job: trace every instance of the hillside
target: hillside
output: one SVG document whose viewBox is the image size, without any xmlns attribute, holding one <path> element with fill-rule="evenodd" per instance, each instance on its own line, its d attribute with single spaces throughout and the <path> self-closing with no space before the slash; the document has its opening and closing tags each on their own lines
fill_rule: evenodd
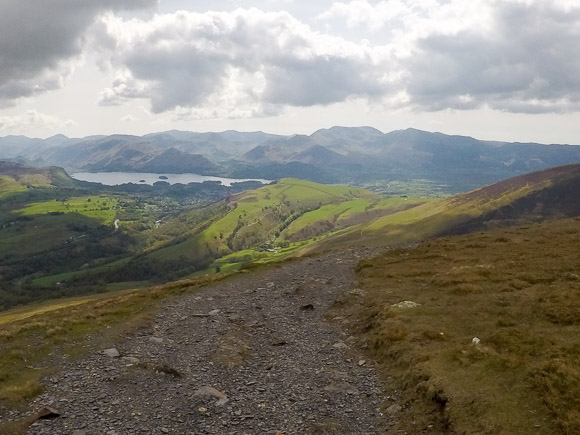
<svg viewBox="0 0 580 435">
<path fill-rule="evenodd" d="M 75 182 L 63 169 L 58 167 L 38 168 L 12 162 L 0 161 L 0 179 L 3 184 L 0 188 L 0 195 L 8 193 L 14 189 L 18 189 L 18 191 L 23 191 L 31 187 L 48 187 L 52 186 L 59 187 L 71 187 L 75 186 Z"/>
<path fill-rule="evenodd" d="M 33 423 L 30 433 L 62 433 L 81 428 L 114 427 L 121 431 L 161 427 L 179 432 L 211 430 L 224 427 L 253 428 L 256 420 L 272 431 L 282 428 L 299 432 L 353 431 L 363 426 L 372 433 L 386 431 L 453 433 L 576 433 L 580 428 L 577 412 L 580 393 L 578 309 L 580 224 L 577 205 L 580 165 L 570 165 L 532 173 L 442 200 L 383 198 L 367 190 L 287 179 L 181 214 L 142 234 L 152 239 L 148 249 L 107 264 L 78 268 L 74 272 L 37 278 L 53 284 L 63 294 L 75 286 L 86 287 L 95 282 L 122 284 L 125 289 L 136 279 L 187 277 L 162 286 L 52 302 L 12 310 L 0 315 L 0 411 L 9 418 L 0 420 L 0 432 L 13 433 Z M 94 219 L 103 220 L 115 205 L 110 198 L 85 197 L 32 204 L 18 212 L 27 217 L 58 209 L 58 218 L 99 210 Z M 42 407 L 50 406 L 65 418 L 36 422 Z M 350 248 L 273 263 L 316 250 L 340 247 L 344 242 Z M 467 235 L 437 238 L 436 234 L 473 230 Z M 115 237 L 122 233 L 109 227 L 104 235 Z M 231 401 L 232 407 L 222 408 L 221 399 Z M 114 348 L 119 358 L 102 353 Z M 188 418 L 175 419 L 173 409 Z M 117 400 L 133 404 L 119 408 Z M 360 243 L 377 248 L 352 247 Z M 283 409 L 268 403 L 284 403 Z M 365 418 L 352 420 L 357 412 Z"/>
<path fill-rule="evenodd" d="M 147 257 L 165 260 L 184 257 L 197 261 L 210 259 L 217 260 L 216 266 L 223 267 L 272 257 L 272 253 L 282 255 L 287 255 L 317 237 L 350 225 L 356 222 L 391 213 L 402 208 L 415 206 L 425 201 L 412 199 L 403 203 L 397 200 L 383 200 L 377 195 L 367 190 L 338 186 L 329 186 L 296 179 L 281 179 L 275 183 L 256 190 L 240 193 L 229 198 L 226 202 L 227 213 L 214 219 L 200 231 L 190 231 L 187 240 L 151 252 Z"/>
<path fill-rule="evenodd" d="M 97 171 L 161 172 L 184 173 L 189 172 L 203 174 L 215 174 L 220 167 L 202 155 L 179 150 L 174 147 L 165 148 L 166 143 L 161 139 L 157 145 L 137 136 L 119 135 L 114 135 L 103 138 L 88 139 L 61 147 L 51 153 L 46 153 L 44 160 L 50 163 L 58 162 L 67 167 L 78 170 Z"/>
<path fill-rule="evenodd" d="M 326 249 L 332 247 L 391 244 L 421 241 L 438 235 L 457 234 L 501 226 L 538 222 L 546 219 L 553 218 L 579 216 L 580 206 L 577 199 L 580 195 L 580 164 L 575 164 L 552 168 L 527 174 L 461 194 L 421 205 L 415 208 L 386 216 L 351 227 L 320 243 L 315 249 Z"/>
<path fill-rule="evenodd" d="M 536 224 L 431 240 L 414 247 L 390 250 L 376 257 L 377 250 L 349 249 L 248 270 L 221 280 L 207 276 L 152 288 L 50 303 L 0 314 L 0 416 L 0 430 L 4 433 L 50 433 L 66 433 L 87 428 L 90 435 L 107 426 L 120 432 L 161 430 L 179 433 L 207 431 L 219 433 L 224 427 L 251 432 L 259 422 L 269 432 L 284 430 L 293 433 L 376 433 L 391 432 L 552 434 L 577 432 L 580 427 L 577 411 L 580 392 L 578 313 L 580 221 L 558 219 Z M 50 406 L 53 419 L 39 419 Z"/>
<path fill-rule="evenodd" d="M 149 212 L 168 202 L 152 199 L 148 209 L 137 208 L 136 204 L 143 203 L 142 195 L 134 200 L 113 196 L 118 223 L 122 231 L 116 231 L 109 226 L 110 237 L 105 246 L 94 246 L 95 240 L 87 237 L 88 233 L 70 234 L 76 240 L 81 236 L 93 246 L 91 252 L 111 254 L 101 258 L 88 257 L 77 248 L 78 257 L 70 261 L 70 268 L 61 262 L 55 263 L 53 274 L 48 267 L 38 268 L 32 277 L 32 271 L 19 266 L 18 272 L 32 278 L 30 291 L 42 288 L 46 293 L 73 294 L 89 291 L 93 288 L 111 288 L 148 285 L 212 272 L 236 270 L 254 263 L 277 261 L 293 254 L 327 235 L 353 225 L 413 207 L 429 201 L 421 198 L 383 198 L 367 190 L 340 186 L 329 186 L 296 179 L 282 179 L 274 183 L 257 189 L 231 195 L 225 200 L 167 215 L 165 219 L 156 221 L 149 216 Z M 92 212 L 91 204 L 103 208 L 103 198 L 81 197 L 55 203 L 60 205 L 59 213 L 78 211 L 79 207 L 70 205 L 70 201 L 80 201 L 80 211 L 85 215 L 64 214 L 60 216 L 35 216 L 29 226 L 36 225 L 43 219 L 86 219 Z M 40 210 L 49 211 L 50 203 L 44 202 L 33 206 Z M 52 231 L 55 247 L 62 243 L 62 238 Z M 12 245 L 15 250 L 21 233 L 14 232 Z M 108 210 L 97 211 L 103 219 Z M 74 249 L 70 245 L 63 253 Z M 24 213 L 27 208 L 14 211 Z M 167 209 L 166 204 L 157 213 Z"/>
<path fill-rule="evenodd" d="M 434 431 L 446 433 L 472 433 L 571 434 L 580 432 L 580 368 L 578 364 L 578 350 L 580 346 L 580 285 L 578 248 L 580 244 L 580 219 L 553 220 L 543 223 L 431 240 L 416 247 L 392 250 L 381 256 L 361 262 L 358 268 L 358 290 L 343 298 L 331 315 L 346 318 L 351 332 L 359 336 L 359 341 L 381 365 L 392 389 L 401 390 L 400 422 L 396 429 L 412 433 L 418 428 L 433 426 Z"/>
</svg>

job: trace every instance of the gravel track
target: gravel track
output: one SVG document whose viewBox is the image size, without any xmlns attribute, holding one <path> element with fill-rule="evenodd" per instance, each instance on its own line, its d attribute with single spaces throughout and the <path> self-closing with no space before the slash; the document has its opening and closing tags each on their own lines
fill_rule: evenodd
<svg viewBox="0 0 580 435">
<path fill-rule="evenodd" d="M 59 411 L 61 417 L 34 422 L 28 434 L 70 434 L 79 435 L 102 434 L 297 434 L 314 433 L 369 434 L 385 433 L 391 422 L 380 413 L 379 406 L 386 394 L 373 364 L 357 352 L 353 341 L 335 322 L 325 322 L 324 315 L 339 295 L 353 289 L 354 269 L 360 258 L 371 255 L 372 251 L 348 250 L 289 262 L 240 274 L 167 302 L 150 326 L 112 345 L 120 354 L 113 357 L 100 352 L 67 364 L 59 373 L 47 379 L 48 389 L 32 403 L 34 410 L 49 406 Z"/>
</svg>

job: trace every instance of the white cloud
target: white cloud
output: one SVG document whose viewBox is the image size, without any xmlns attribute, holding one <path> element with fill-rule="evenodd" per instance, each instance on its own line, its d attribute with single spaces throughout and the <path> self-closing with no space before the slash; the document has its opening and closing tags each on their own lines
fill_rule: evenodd
<svg viewBox="0 0 580 435">
<path fill-rule="evenodd" d="M 30 129 L 44 129 L 49 131 L 56 130 L 60 130 L 77 124 L 71 119 L 65 120 L 33 110 L 29 110 L 19 115 L 11 116 L 0 116 L 0 132 L 5 133 L 19 134 Z"/>
<path fill-rule="evenodd" d="M 486 106 L 497 110 L 529 113 L 580 111 L 580 58 L 576 55 L 580 44 L 580 8 L 573 9 L 542 1 L 530 2 L 491 2 L 493 8 L 488 12 L 492 19 L 490 28 L 467 27 L 452 33 L 434 32 L 417 40 L 415 52 L 404 64 L 407 74 L 406 90 L 413 105 L 420 109 L 437 110 L 448 108 L 466 109 Z"/>
</svg>

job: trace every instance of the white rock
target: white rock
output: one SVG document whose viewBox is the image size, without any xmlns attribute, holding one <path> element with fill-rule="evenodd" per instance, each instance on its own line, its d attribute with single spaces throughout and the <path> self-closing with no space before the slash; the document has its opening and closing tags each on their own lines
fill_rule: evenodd
<svg viewBox="0 0 580 435">
<path fill-rule="evenodd" d="M 478 337 L 473 337 L 472 340 L 472 344 L 475 345 L 479 345 L 481 341 Z"/>
<path fill-rule="evenodd" d="M 103 351 L 103 354 L 112 358 L 119 358 L 120 356 L 120 355 L 119 351 L 115 348 L 111 348 Z"/>
</svg>

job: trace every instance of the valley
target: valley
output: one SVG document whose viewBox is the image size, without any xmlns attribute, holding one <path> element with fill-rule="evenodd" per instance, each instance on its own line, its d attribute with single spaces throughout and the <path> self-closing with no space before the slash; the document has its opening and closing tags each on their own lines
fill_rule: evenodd
<svg viewBox="0 0 580 435">
<path fill-rule="evenodd" d="M 526 433 L 573 433 L 580 423 L 573 411 L 579 393 L 577 364 L 578 258 L 580 163 L 536 171 L 459 194 L 440 198 L 402 194 L 397 183 L 382 186 L 391 196 L 352 186 L 328 185 L 292 178 L 280 178 L 267 185 L 249 181 L 228 186 L 210 183 L 105 186 L 71 179 L 61 168 L 42 169 L 5 162 L 1 198 L 2 305 L 5 310 L 0 316 L 0 393 L 0 430 L 9 433 L 55 433 L 83 426 L 92 434 L 104 426 L 120 431 L 157 427 L 176 432 L 196 428 L 219 434 L 222 427 L 284 427 L 291 431 L 352 432 L 350 412 L 371 432 L 428 430 L 435 433 L 516 430 Z M 206 393 L 192 396 L 196 411 L 175 400 L 167 405 L 185 418 L 151 420 L 157 400 L 193 386 L 205 385 Z M 122 409 L 111 404 L 129 399 L 114 398 L 104 377 L 92 375 L 100 370 L 127 386 L 138 407 Z M 87 419 L 38 421 L 36 411 L 48 405 L 64 415 L 85 414 Z M 267 382 L 247 385 L 265 366 Z M 277 394 L 290 384 L 296 386 L 291 400 Z M 182 339 L 177 328 L 186 324 L 193 333 Z M 120 359 L 101 354 L 110 347 L 120 351 Z M 91 369 L 73 382 L 68 374 L 81 372 L 80 366 Z M 91 413 L 97 396 L 102 418 Z M 285 420 L 279 406 L 296 416 Z M 224 407 L 215 403 L 225 397 L 231 405 Z M 155 388 L 140 391 L 136 384 Z M 70 396 L 76 388 L 82 397 Z"/>
</svg>

